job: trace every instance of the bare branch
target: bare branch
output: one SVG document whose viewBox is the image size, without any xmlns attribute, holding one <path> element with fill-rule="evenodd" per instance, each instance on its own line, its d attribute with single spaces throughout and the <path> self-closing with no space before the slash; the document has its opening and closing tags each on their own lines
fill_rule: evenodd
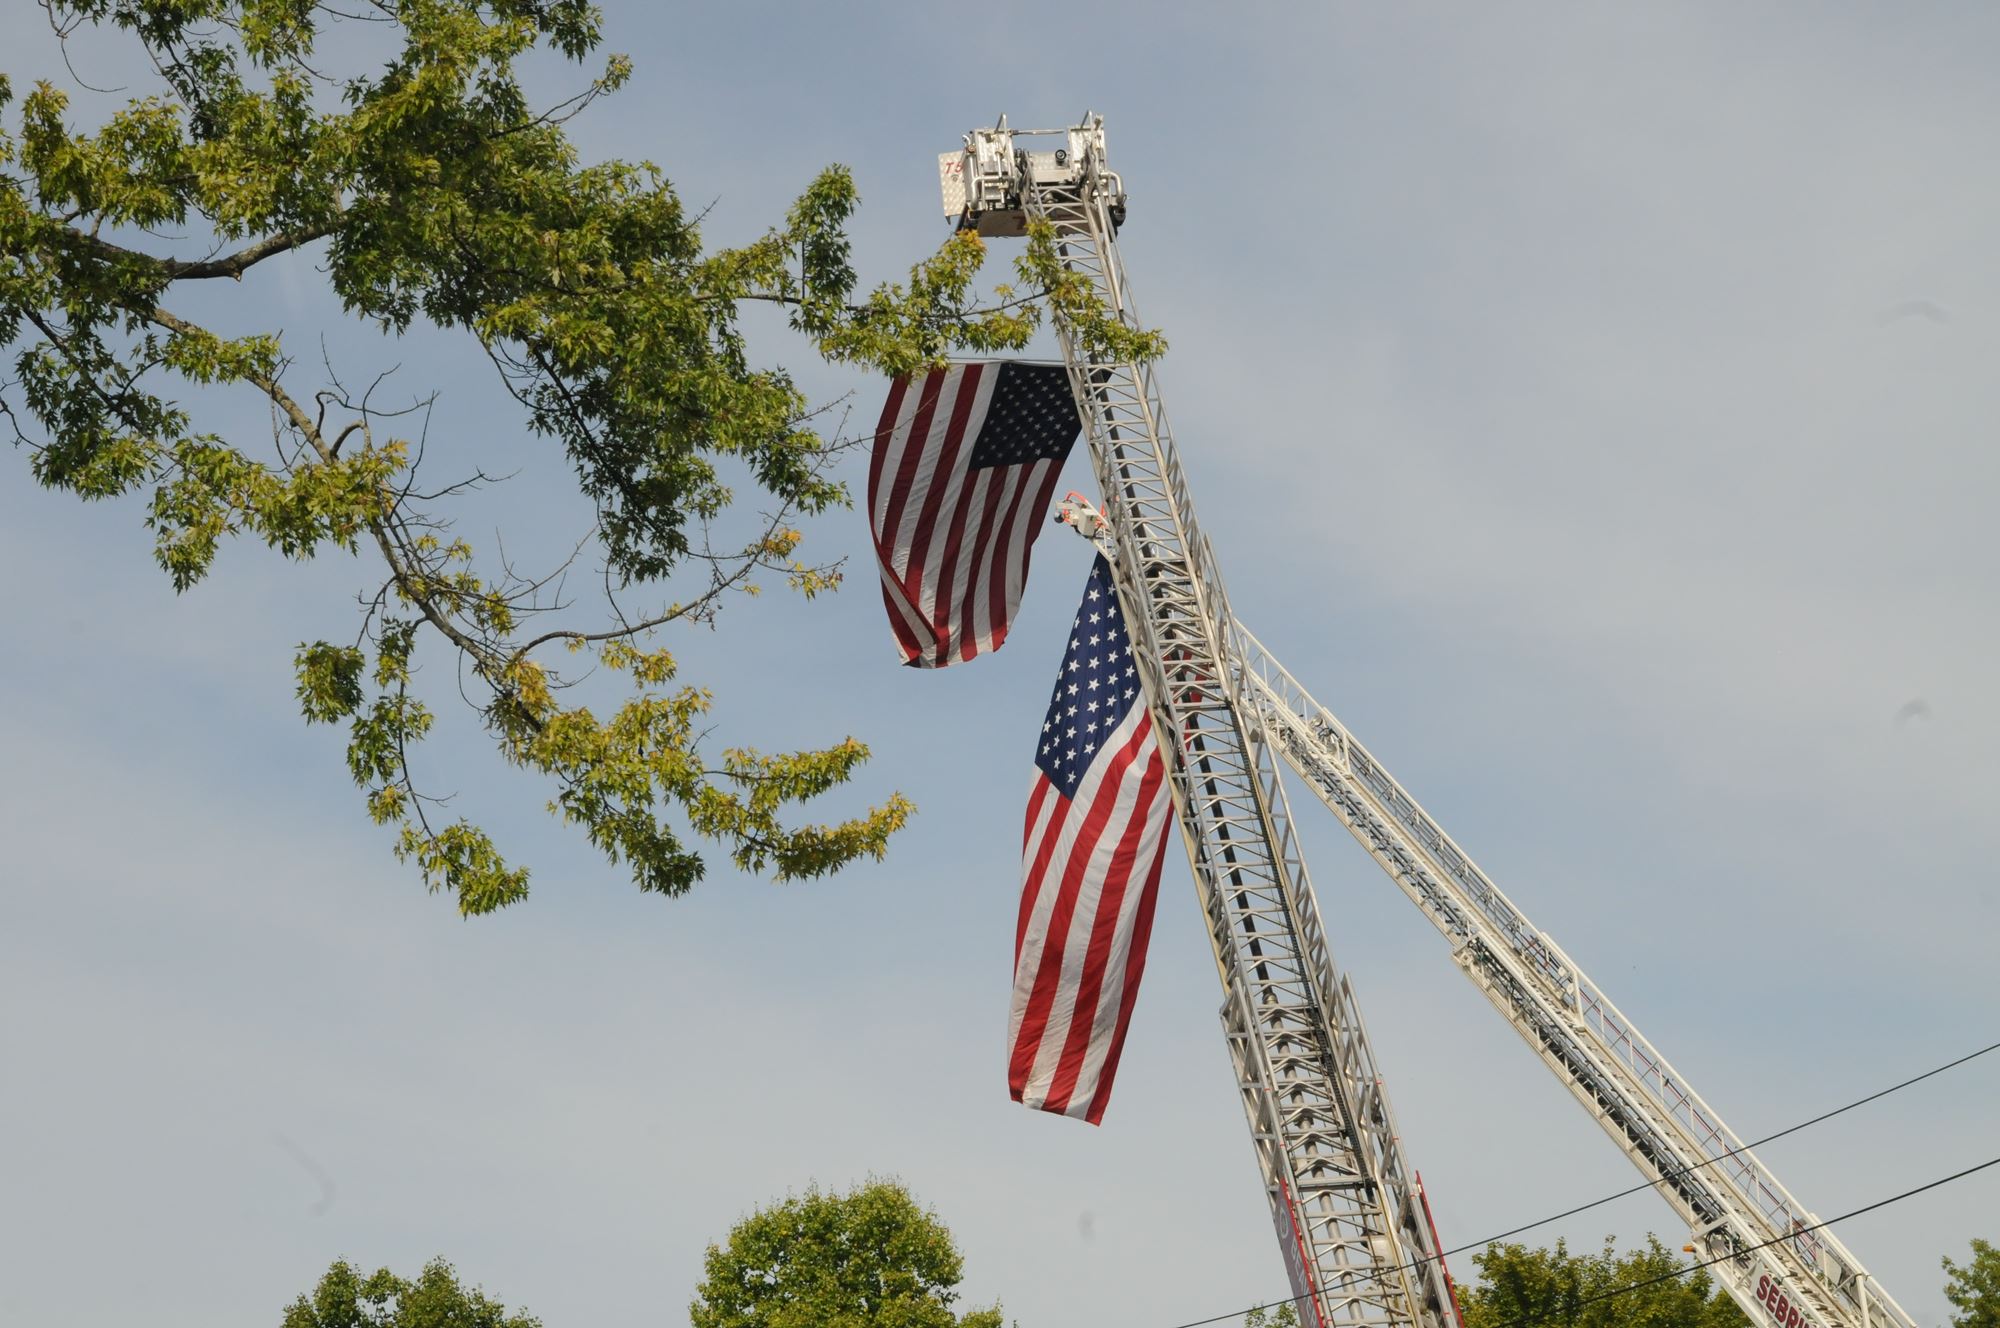
<svg viewBox="0 0 2000 1328">
<path fill-rule="evenodd" d="M 466 632 L 442 612 L 431 595 L 425 594 L 414 573 L 408 548 L 398 548 L 399 530 L 394 522 L 372 518 L 368 524 L 379 548 L 397 580 L 423 615 L 440 633 L 471 656 L 482 673 L 498 663 L 492 648 Z M 271 398 L 325 463 L 337 460 L 326 440 L 300 404 L 273 379 L 257 374 L 245 374 L 245 378 Z M 170 331 L 191 335 L 205 330 L 157 306 L 149 313 L 153 322 Z"/>
<path fill-rule="evenodd" d="M 112 243 L 96 235 L 67 229 L 67 236 L 104 259 L 136 262 L 155 266 L 167 282 L 227 277 L 238 281 L 253 266 L 269 258 L 313 242 L 332 233 L 333 225 L 329 224 L 296 231 L 279 232 L 227 255 L 196 260 L 184 260 L 148 254 Z"/>
</svg>

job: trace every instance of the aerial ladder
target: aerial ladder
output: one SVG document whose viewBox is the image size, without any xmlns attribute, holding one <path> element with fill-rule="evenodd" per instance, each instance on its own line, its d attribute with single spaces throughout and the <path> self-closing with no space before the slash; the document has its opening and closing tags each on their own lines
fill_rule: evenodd
<svg viewBox="0 0 2000 1328">
<path fill-rule="evenodd" d="M 1125 620 L 1157 730 L 1225 995 L 1222 1022 L 1301 1320 L 1317 1327 L 1444 1328 L 1457 1324 L 1435 1239 L 1400 1151 L 1396 1130 L 1352 992 L 1333 964 L 1271 752 L 1227 662 L 1230 611 L 1191 505 L 1150 366 L 1102 359 L 1085 346 L 1077 328 L 1056 322 L 1109 522 L 1104 529 Z M 1100 121 L 1059 132 L 1054 150 L 1024 152 L 1003 122 L 966 136 L 966 150 L 940 159 L 948 213 L 985 235 L 1018 235 L 1045 224 L 1065 267 L 1088 280 L 1109 309 L 1132 316 L 1114 235 L 1125 211 L 1123 189 L 1105 162 Z"/>
<path fill-rule="evenodd" d="M 1549 936 L 1532 925 L 1371 754 L 1232 615 L 1210 545 L 1198 527 L 1151 366 L 1107 358 L 1057 309 L 1054 326 L 1084 423 L 1102 511 L 1073 496 L 1062 514 L 1109 554 L 1224 989 L 1221 1017 L 1281 1248 L 1304 1324 L 1446 1328 L 1457 1320 L 1429 1210 L 1406 1162 L 1351 986 L 1334 966 L 1276 766 L 1288 763 L 1449 942 L 1455 961 L 1687 1224 L 1703 1261 L 1754 1323 L 1772 1328 L 1917 1328 L 1856 1258 L 1802 1206 Z M 938 161 L 947 218 L 984 236 L 1043 234 L 1067 272 L 1083 278 L 1113 315 L 1138 328 L 1116 237 L 1128 209 L 1123 183 L 1106 160 L 1102 117 L 1060 130 L 977 129 Z"/>
</svg>

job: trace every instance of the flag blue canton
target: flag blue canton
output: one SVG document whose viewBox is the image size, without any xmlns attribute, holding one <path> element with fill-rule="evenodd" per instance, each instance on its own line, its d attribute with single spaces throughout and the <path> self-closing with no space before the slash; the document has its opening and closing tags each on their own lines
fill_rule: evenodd
<svg viewBox="0 0 2000 1328">
<path fill-rule="evenodd" d="M 1107 561 L 1099 555 L 1091 573 L 1044 724 L 1036 764 L 1056 788 L 1069 795 L 1114 730 L 1138 700 L 1140 684 Z"/>
<path fill-rule="evenodd" d="M 999 365 L 990 404 L 969 459 L 970 468 L 1028 464 L 1043 459 L 1064 460 L 1082 427 L 1065 368 L 1059 365 L 1038 365 L 1004 362 Z"/>
</svg>

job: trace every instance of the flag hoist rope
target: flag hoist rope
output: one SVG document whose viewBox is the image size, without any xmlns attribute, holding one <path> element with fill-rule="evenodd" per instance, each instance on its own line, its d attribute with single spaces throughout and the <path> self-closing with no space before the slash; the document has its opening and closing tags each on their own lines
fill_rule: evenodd
<svg viewBox="0 0 2000 1328">
<path fill-rule="evenodd" d="M 1546 934 L 1534 928 L 1371 755 L 1231 615 L 1210 549 L 1195 520 L 1151 368 L 1099 359 L 1059 314 L 1055 321 L 1103 497 L 1120 599 L 1172 779 L 1175 801 L 1224 989 L 1222 1020 L 1281 1244 L 1306 1323 L 1440 1327 L 1454 1321 L 1436 1244 L 1400 1144 L 1351 989 L 1333 966 L 1316 901 L 1298 854 L 1274 757 L 1287 761 L 1451 943 L 1455 960 L 1687 1223 L 1724 1286 L 1756 1323 L 1774 1328 L 1916 1328 L 1845 1247 L 1822 1228 Z M 1122 183 L 1106 162 L 1101 118 L 1062 131 L 1014 131 L 1000 125 L 966 134 L 963 152 L 940 154 L 946 214 L 986 235 L 1020 235 L 1031 220 L 1050 224 L 1064 268 L 1088 281 L 1108 308 L 1136 328 L 1115 236 L 1127 207 Z M 1022 150 L 1054 138 L 1053 151 Z"/>
</svg>

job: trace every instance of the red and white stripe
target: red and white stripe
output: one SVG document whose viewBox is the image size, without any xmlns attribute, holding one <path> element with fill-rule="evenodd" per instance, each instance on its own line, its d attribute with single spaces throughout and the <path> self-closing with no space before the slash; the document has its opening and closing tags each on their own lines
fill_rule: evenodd
<svg viewBox="0 0 2000 1328">
<path fill-rule="evenodd" d="M 1000 647 L 1020 603 L 1032 545 L 1055 493 L 1061 461 L 973 468 L 968 464 L 998 378 L 998 363 L 966 363 L 931 371 L 920 380 L 899 379 L 894 382 L 875 437 L 867 496 L 885 603 L 905 664 L 942 668 Z"/>
<path fill-rule="evenodd" d="M 1064 796 L 1037 767 L 1028 807 L 1024 840 L 1024 888 L 1020 907 L 1009 1032 L 1011 1097 L 1027 1106 L 1099 1123 L 1109 1098 L 1146 958 L 1163 858 L 1173 813 L 1166 771 L 1145 704 L 1134 704 L 1100 749 L 1071 798 Z"/>
</svg>

